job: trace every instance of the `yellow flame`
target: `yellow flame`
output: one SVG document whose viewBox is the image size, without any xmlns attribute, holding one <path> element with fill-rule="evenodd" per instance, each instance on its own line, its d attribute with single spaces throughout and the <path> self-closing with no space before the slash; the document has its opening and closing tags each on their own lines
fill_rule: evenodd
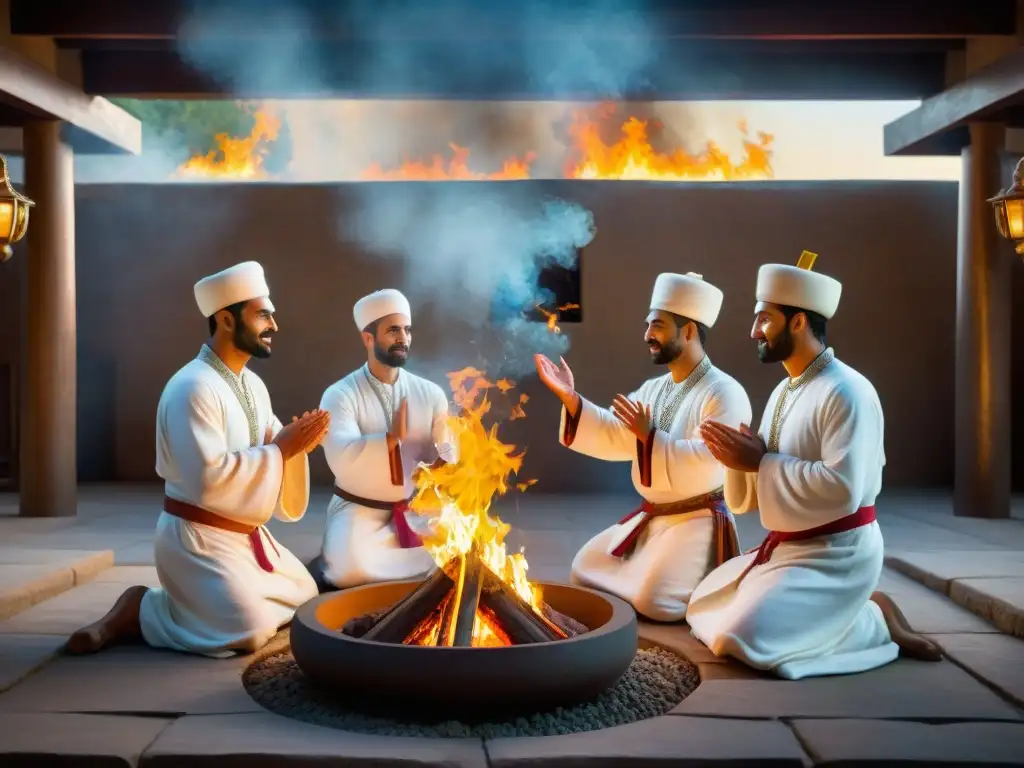
<svg viewBox="0 0 1024 768">
<path fill-rule="evenodd" d="M 434 467 L 422 465 L 415 474 L 416 493 L 409 506 L 417 512 L 437 514 L 437 522 L 432 534 L 424 537 L 424 545 L 439 566 L 476 548 L 485 565 L 512 587 L 521 598 L 540 610 L 542 605 L 541 590 L 527 579 L 528 562 L 522 553 L 508 554 L 504 540 L 511 527 L 491 514 L 490 509 L 495 497 L 511 490 L 510 478 L 520 470 L 525 452 L 515 453 L 515 446 L 503 443 L 498 436 L 498 422 L 486 428 L 484 421 L 493 404 L 486 394 L 493 388 L 506 395 L 516 386 L 506 378 L 494 383 L 486 379 L 483 371 L 468 368 L 449 374 L 455 408 L 447 421 L 450 435 L 458 450 L 458 462 Z M 521 411 L 527 396 L 521 395 L 513 406 L 513 419 L 516 407 Z M 522 491 L 535 481 L 520 483 Z"/>
</svg>

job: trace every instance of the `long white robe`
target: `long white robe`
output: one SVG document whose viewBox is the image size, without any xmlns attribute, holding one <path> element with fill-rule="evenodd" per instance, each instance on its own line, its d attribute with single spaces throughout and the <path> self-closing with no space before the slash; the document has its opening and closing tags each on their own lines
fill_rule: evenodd
<svg viewBox="0 0 1024 768">
<path fill-rule="evenodd" d="M 257 562 L 249 536 L 190 522 L 163 511 L 158 519 L 154 543 L 155 564 L 161 586 L 145 593 L 139 614 L 143 636 L 148 645 L 218 657 L 253 651 L 264 645 L 292 617 L 296 608 L 318 594 L 315 583 L 302 563 L 265 528 L 261 528 L 262 542 L 274 572 L 264 571 Z M 283 426 L 274 414 L 266 386 L 256 374 L 244 368 L 242 375 L 252 394 L 258 423 L 259 445 L 251 447 L 247 416 L 232 387 L 206 362 L 198 357 L 179 370 L 166 385 L 157 408 L 156 471 L 165 482 L 165 495 L 240 523 L 260 527 L 273 518 L 292 523 L 305 514 L 309 496 L 309 467 L 305 453 L 285 462 L 279 449 L 267 443 Z"/>
<path fill-rule="evenodd" d="M 751 406 L 744 388 L 731 376 L 712 366 L 683 398 L 667 432 L 659 429 L 654 437 L 649 468 L 643 465 L 643 444 L 609 411 L 584 399 L 574 437 L 567 432 L 567 415 L 563 407 L 559 440 L 575 451 L 601 460 L 631 462 L 634 488 L 643 499 L 656 504 L 676 502 L 710 493 L 723 486 L 725 470 L 708 450 L 700 436 L 698 427 L 705 419 L 714 419 L 737 428 L 751 419 Z M 573 559 L 570 582 L 611 593 L 629 602 L 639 614 L 658 621 L 682 620 L 692 591 L 714 565 L 714 525 L 710 509 L 653 518 L 641 535 L 632 554 L 625 558 L 609 554 L 615 543 L 632 528 L 635 520 L 609 527 L 587 542 Z M 652 406 L 669 374 L 645 381 L 629 398 Z"/>
<path fill-rule="evenodd" d="M 415 490 L 411 477 L 419 463 L 432 463 L 439 457 L 452 462 L 456 454 L 447 436 L 448 401 L 439 385 L 401 369 L 393 389 L 393 409 L 407 399 L 407 435 L 400 447 L 400 462 L 389 456 L 386 435 L 392 426 L 380 398 L 371 386 L 369 369 L 366 364 L 326 389 L 319 406 L 331 413 L 331 425 L 323 447 L 337 487 L 354 496 L 380 502 L 396 502 L 411 498 Z M 325 579 L 340 588 L 385 581 L 409 579 L 427 574 L 435 563 L 425 547 L 401 548 L 392 519 L 392 512 L 356 504 L 333 494 L 328 507 L 323 549 Z M 413 530 L 421 534 L 429 530 L 432 518 L 410 511 L 405 516 Z"/>
<path fill-rule="evenodd" d="M 769 670 L 786 679 L 860 672 L 887 664 L 898 656 L 879 607 L 869 599 L 878 584 L 883 566 L 883 540 L 877 521 L 845 532 L 778 544 L 768 563 L 753 567 L 742 580 L 736 581 L 755 557 L 752 553 L 731 560 L 709 574 L 693 593 L 686 618 L 694 634 L 717 655 L 730 655 L 757 669 Z M 839 360 L 833 360 L 822 372 L 788 396 L 776 452 L 765 455 L 757 473 L 727 472 L 726 502 L 735 514 L 758 510 L 765 529 L 782 532 L 804 531 L 828 524 L 873 505 L 882 486 L 884 418 L 876 390 L 866 378 Z M 773 391 L 760 425 L 760 435 L 767 441 L 776 402 L 789 381 L 785 380 Z"/>
</svg>

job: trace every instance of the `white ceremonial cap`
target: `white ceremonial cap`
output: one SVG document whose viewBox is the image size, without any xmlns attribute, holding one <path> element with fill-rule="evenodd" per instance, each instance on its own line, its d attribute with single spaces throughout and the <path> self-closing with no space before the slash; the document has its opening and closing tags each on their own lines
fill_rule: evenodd
<svg viewBox="0 0 1024 768">
<path fill-rule="evenodd" d="M 218 311 L 236 303 L 270 295 L 270 291 L 265 279 L 263 267 L 254 260 L 235 265 L 215 274 L 206 277 L 197 282 L 194 287 L 194 295 L 199 308 L 204 317 L 210 317 Z"/>
<path fill-rule="evenodd" d="M 723 302 L 723 291 L 711 284 L 704 281 L 702 276 L 691 271 L 684 275 L 673 273 L 661 273 L 656 279 L 652 294 L 650 308 L 670 312 L 700 323 L 709 328 L 713 326 L 717 319 Z"/>
<path fill-rule="evenodd" d="M 762 311 L 765 303 L 791 306 L 815 312 L 828 319 L 834 315 L 838 307 L 842 289 L 841 282 L 831 277 L 811 270 L 817 255 L 806 251 L 801 256 L 797 266 L 778 264 L 764 264 L 759 269 L 756 288 L 756 311 Z"/>
<path fill-rule="evenodd" d="M 357 328 L 361 331 L 371 323 L 388 315 L 398 313 L 402 314 L 411 319 L 411 309 L 408 301 L 402 293 L 395 289 L 381 289 L 359 299 L 354 306 L 353 313 Z"/>
</svg>

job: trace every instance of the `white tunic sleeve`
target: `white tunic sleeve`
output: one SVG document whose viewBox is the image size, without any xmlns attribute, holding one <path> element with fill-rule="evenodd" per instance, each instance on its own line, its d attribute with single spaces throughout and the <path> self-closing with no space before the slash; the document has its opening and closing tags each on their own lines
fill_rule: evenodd
<svg viewBox="0 0 1024 768">
<path fill-rule="evenodd" d="M 861 507 L 866 496 L 873 496 L 877 489 L 869 486 L 877 483 L 883 432 L 882 414 L 876 399 L 846 386 L 830 393 L 821 404 L 821 460 L 810 461 L 783 454 L 765 454 L 757 474 L 757 492 L 762 522 L 767 529 L 783 532 L 801 531 L 824 525 L 854 513 Z"/>
<path fill-rule="evenodd" d="M 393 455 L 389 452 L 386 432 L 364 435 L 360 430 L 350 396 L 332 386 L 325 392 L 319 407 L 328 410 L 331 416 L 329 431 L 322 445 L 329 466 L 341 488 L 357 495 L 374 497 L 367 489 L 384 488 L 405 485 L 401 464 L 401 450 L 396 450 Z"/>
<path fill-rule="evenodd" d="M 601 408 L 580 396 L 580 411 L 577 418 L 572 418 L 563 406 L 561 410 L 559 433 L 560 442 L 575 451 L 593 458 L 608 461 L 634 461 L 637 450 L 637 438 L 609 409 Z M 628 395 L 629 400 L 638 400 L 637 391 Z"/>
<path fill-rule="evenodd" d="M 660 429 L 655 429 L 644 447 L 649 451 L 648 456 L 638 455 L 642 485 L 656 491 L 670 491 L 682 498 L 688 498 L 708 492 L 709 479 L 723 475 L 723 467 L 711 453 L 699 435 L 699 423 L 712 419 L 733 428 L 739 428 L 740 424 L 750 424 L 751 408 L 748 397 L 742 387 L 724 383 L 711 389 L 702 404 L 698 426 L 694 432 L 679 439 Z"/>
<path fill-rule="evenodd" d="M 284 461 L 279 448 L 274 445 L 263 445 L 232 452 L 227 449 L 227 426 L 224 422 L 224 413 L 217 394 L 207 385 L 201 383 L 190 387 L 177 396 L 168 398 L 163 424 L 170 452 L 177 466 L 181 490 L 198 506 L 226 518 L 248 525 L 263 525 L 272 517 L 281 495 Z"/>
<path fill-rule="evenodd" d="M 305 451 L 284 462 L 283 474 L 280 497 L 273 513 L 273 518 L 287 522 L 296 522 L 303 517 L 308 506 L 309 498 L 309 466 L 308 457 Z M 276 415 L 271 418 L 270 435 L 271 441 L 284 427 Z"/>
<path fill-rule="evenodd" d="M 724 486 L 724 499 L 727 506 L 733 514 L 744 514 L 758 509 L 757 486 L 757 473 L 750 473 L 726 468 Z"/>
</svg>

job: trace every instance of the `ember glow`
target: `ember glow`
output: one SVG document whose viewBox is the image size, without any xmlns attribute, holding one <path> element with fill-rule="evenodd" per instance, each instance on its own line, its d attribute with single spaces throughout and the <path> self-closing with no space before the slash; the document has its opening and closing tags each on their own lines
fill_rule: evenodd
<svg viewBox="0 0 1024 768">
<path fill-rule="evenodd" d="M 561 334 L 561 328 L 557 324 L 559 317 L 559 313 L 568 311 L 574 309 L 579 309 L 580 305 L 572 303 L 558 306 L 555 311 L 551 311 L 544 309 L 541 305 L 536 305 L 537 310 L 546 317 L 546 323 L 549 331 L 556 334 Z"/>
<path fill-rule="evenodd" d="M 743 120 L 730 140 L 739 138 L 743 152 L 736 158 L 715 141 L 708 139 L 700 150 L 691 151 L 679 145 L 657 146 L 656 121 L 642 119 L 614 104 L 605 104 L 573 111 L 568 126 L 558 132 L 565 134 L 564 157 L 548 157 L 548 168 L 561 167 L 559 178 L 587 180 L 699 181 L 729 181 L 773 178 L 772 157 L 774 136 L 764 132 L 751 133 Z M 379 162 L 369 162 L 357 177 L 357 181 L 493 181 L 550 178 L 550 174 L 537 176 L 535 170 L 540 158 L 536 149 L 528 146 L 498 162 L 482 160 L 473 163 L 469 147 L 450 141 L 446 152 L 434 154 L 428 158 L 410 158 L 391 168 Z M 262 165 L 280 130 L 281 118 L 262 108 L 255 113 L 256 125 L 248 137 L 234 138 L 220 133 L 216 138 L 218 149 L 192 158 L 177 170 L 175 177 L 242 180 L 269 180 L 269 176 Z M 453 137 L 465 142 L 472 137 Z"/>
<path fill-rule="evenodd" d="M 520 553 L 508 554 L 504 540 L 511 527 L 489 513 L 495 495 L 502 495 L 514 488 L 525 491 L 534 481 L 512 485 L 510 478 L 519 472 L 525 452 L 515 453 L 515 446 L 503 443 L 498 437 L 498 421 L 486 428 L 483 421 L 491 412 L 494 396 L 504 399 L 512 410 L 512 418 L 525 416 L 522 407 L 528 399 L 525 395 L 515 395 L 516 384 L 504 378 L 492 383 L 481 370 L 466 368 L 448 375 L 456 408 L 449 418 L 449 430 L 458 450 L 458 462 L 434 468 L 422 465 L 415 474 L 416 493 L 410 504 L 411 509 L 422 514 L 439 512 L 433 534 L 424 537 L 424 544 L 439 567 L 474 550 L 493 573 L 513 588 L 516 594 L 539 611 L 543 608 L 541 590 L 527 580 L 527 559 Z M 473 629 L 473 646 L 507 646 L 510 642 L 496 623 L 478 608 Z M 433 644 L 439 630 L 439 625 L 416 633 L 419 644 Z"/>
</svg>

